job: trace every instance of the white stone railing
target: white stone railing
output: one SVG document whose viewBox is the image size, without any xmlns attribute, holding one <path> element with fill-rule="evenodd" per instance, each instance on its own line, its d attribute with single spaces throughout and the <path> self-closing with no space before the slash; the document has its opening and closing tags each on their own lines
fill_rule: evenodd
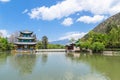
<svg viewBox="0 0 120 80">
<path fill-rule="evenodd" d="M 35 37 L 16 37 L 19 39 L 35 39 Z"/>
<path fill-rule="evenodd" d="M 36 52 L 65 52 L 67 50 L 63 49 L 36 49 Z"/>
<path fill-rule="evenodd" d="M 38 42 L 15 42 L 15 44 L 28 44 L 33 45 L 37 43 Z"/>
</svg>

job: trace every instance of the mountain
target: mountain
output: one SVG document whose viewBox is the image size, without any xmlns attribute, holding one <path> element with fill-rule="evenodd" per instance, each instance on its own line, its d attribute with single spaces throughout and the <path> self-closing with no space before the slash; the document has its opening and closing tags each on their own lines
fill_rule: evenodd
<svg viewBox="0 0 120 80">
<path fill-rule="evenodd" d="M 112 28 L 112 27 L 116 27 L 116 25 L 120 25 L 120 12 L 110 17 L 106 20 L 101 23 L 92 30 L 90 30 L 98 33 L 109 33 Z M 83 37 L 82 38 L 83 40 L 88 38 L 88 34 L 87 34 Z"/>
<path fill-rule="evenodd" d="M 51 44 L 56 44 L 65 45 L 69 43 L 69 40 L 67 39 L 63 39 L 65 40 L 61 40 L 49 42 Z"/>
<path fill-rule="evenodd" d="M 104 33 L 108 33 L 112 25 L 113 28 L 115 23 L 115 25 L 120 25 L 120 13 L 118 13 L 114 15 L 109 18 L 101 23 L 96 27 L 92 30 L 95 32 Z"/>
</svg>

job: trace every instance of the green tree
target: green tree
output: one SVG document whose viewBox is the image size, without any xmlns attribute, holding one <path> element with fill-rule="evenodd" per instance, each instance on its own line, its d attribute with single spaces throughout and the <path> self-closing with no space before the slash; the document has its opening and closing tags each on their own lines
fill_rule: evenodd
<svg viewBox="0 0 120 80">
<path fill-rule="evenodd" d="M 92 51 L 96 53 L 101 52 L 105 49 L 105 47 L 103 43 L 98 42 L 94 42 L 91 46 Z"/>
<path fill-rule="evenodd" d="M 109 34 L 109 46 L 113 48 L 117 47 L 117 45 L 119 42 L 120 35 L 119 28 L 112 28 Z"/>
<path fill-rule="evenodd" d="M 48 44 L 48 49 L 63 49 L 66 48 L 62 45 L 58 44 Z"/>
<path fill-rule="evenodd" d="M 80 44 L 76 44 L 79 46 L 80 50 L 83 50 L 83 47 L 85 51 L 86 50 L 90 48 L 90 42 L 89 41 L 85 41 L 83 42 L 78 43 Z"/>
<path fill-rule="evenodd" d="M 42 49 L 42 42 L 40 41 L 38 41 L 36 45 L 36 49 Z"/>
<path fill-rule="evenodd" d="M 117 36 L 116 35 L 117 33 L 115 28 L 114 28 L 110 31 L 109 36 L 110 34 L 109 38 L 111 46 L 115 46 Z"/>
<path fill-rule="evenodd" d="M 86 35 L 85 36 L 85 37 L 77 41 L 77 46 L 80 46 L 80 48 L 87 48 L 85 49 L 89 48 L 89 44 L 90 45 L 93 47 L 91 49 L 96 52 L 98 52 L 102 50 L 102 46 L 104 49 L 104 47 L 107 48 L 120 48 L 120 25 L 116 25 L 115 23 L 111 23 L 110 25 L 109 23 L 106 31 L 105 29 L 106 33 L 100 33 L 92 31 L 91 31 Z M 101 50 L 99 50 L 100 48 Z"/>
<path fill-rule="evenodd" d="M 42 41 L 43 49 L 47 49 L 48 41 L 48 40 L 47 36 L 43 36 L 42 39 Z"/>
<path fill-rule="evenodd" d="M 0 37 L 0 51 L 12 50 L 11 49 L 13 48 L 13 44 L 9 43 L 7 40 L 7 38 Z"/>
</svg>

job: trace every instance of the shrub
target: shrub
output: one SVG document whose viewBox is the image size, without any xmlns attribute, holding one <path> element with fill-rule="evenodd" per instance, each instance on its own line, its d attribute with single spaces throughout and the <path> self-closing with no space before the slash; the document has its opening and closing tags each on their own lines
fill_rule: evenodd
<svg viewBox="0 0 120 80">
<path fill-rule="evenodd" d="M 102 43 L 98 42 L 94 42 L 91 46 L 91 48 L 93 52 L 93 53 L 97 53 L 101 52 L 105 49 L 105 45 Z"/>
</svg>

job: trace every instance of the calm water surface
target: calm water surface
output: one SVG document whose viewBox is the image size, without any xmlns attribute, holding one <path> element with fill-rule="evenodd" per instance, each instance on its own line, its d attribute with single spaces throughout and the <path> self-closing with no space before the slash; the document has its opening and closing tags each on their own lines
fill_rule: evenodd
<svg viewBox="0 0 120 80">
<path fill-rule="evenodd" d="M 48 53 L 40 53 L 35 55 L 33 54 L 16 54 L 0 53 L 0 80 L 120 80 L 120 57 L 118 56 L 110 56 L 92 55 L 82 55 L 77 54 L 73 55 L 67 55 L 63 52 L 50 52 Z"/>
</svg>

